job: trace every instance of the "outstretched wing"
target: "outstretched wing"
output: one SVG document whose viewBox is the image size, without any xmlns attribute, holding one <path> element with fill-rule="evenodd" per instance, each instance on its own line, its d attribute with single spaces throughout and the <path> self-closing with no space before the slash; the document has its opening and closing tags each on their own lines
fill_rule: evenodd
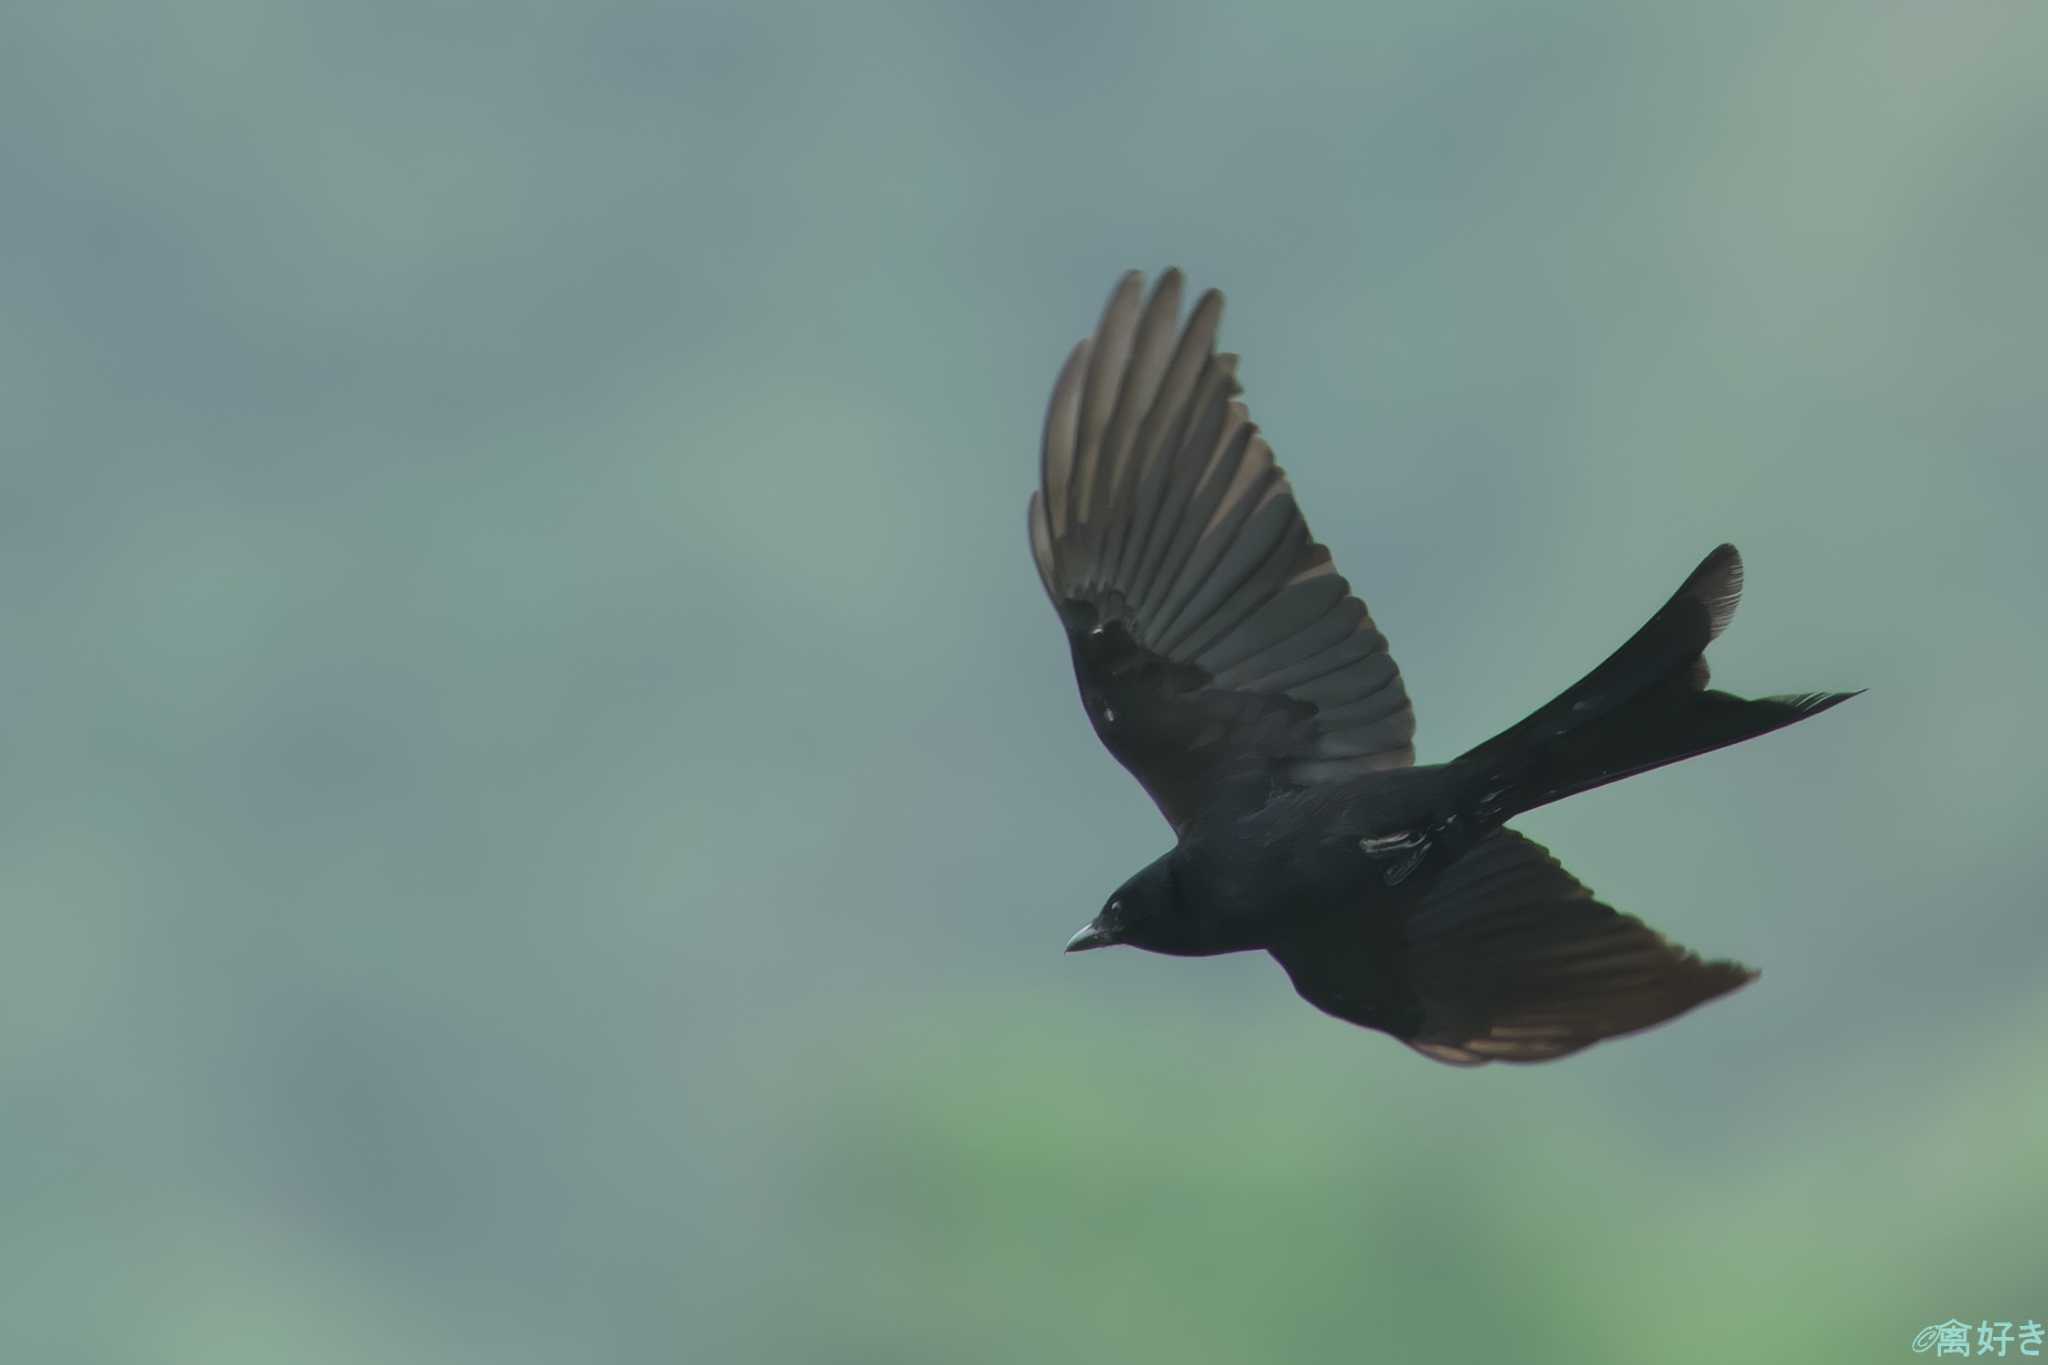
<svg viewBox="0 0 2048 1365">
<path fill-rule="evenodd" d="M 1493 1061 L 1540 1062 L 1568 1054 L 1600 1040 L 1649 1028 L 1748 983 L 1757 973 L 1729 961 L 1705 961 L 1596 899 L 1539 845 L 1512 831 L 1500 829 L 1455 862 L 1406 915 L 1334 917 L 1269 948 L 1304 999 L 1337 1018 L 1389 1033 L 1435 1060 L 1464 1066 Z"/>
<path fill-rule="evenodd" d="M 1120 280 L 1092 337 L 1075 346 L 1054 387 L 1044 430 L 1041 487 L 1029 504 L 1030 539 L 1038 571 L 1069 635 L 1080 693 L 1101 742 L 1136 776 L 1177 830 L 1222 788 L 1238 781 L 1301 786 L 1412 763 L 1413 712 L 1385 640 L 1304 523 L 1288 483 L 1236 395 L 1235 357 L 1213 350 L 1223 298 L 1207 291 L 1176 335 L 1182 287 L 1179 271 L 1167 270 L 1147 299 L 1136 271 Z"/>
</svg>

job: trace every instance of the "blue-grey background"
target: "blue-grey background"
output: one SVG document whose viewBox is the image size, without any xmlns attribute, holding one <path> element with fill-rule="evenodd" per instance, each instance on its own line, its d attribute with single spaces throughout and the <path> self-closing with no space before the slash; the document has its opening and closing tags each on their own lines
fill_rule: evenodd
<svg viewBox="0 0 2048 1365">
<path fill-rule="evenodd" d="M 2042 577 L 2048 10 L 2007 0 L 1885 4 L 657 5 L 653 3 L 86 3 L 14 7 L 0 23 L 0 916 L 0 1358 L 25 1362 L 1877 1361 L 1929 1322 L 2048 1319 Z M 1704 951 L 1760 964 L 1760 984 L 1671 1028 L 1549 1067 L 1455 1072 L 1313 1013 L 1266 959 L 1061 958 L 1059 944 L 1168 831 L 1089 734 L 1023 539 L 1044 392 L 1120 270 L 1176 263 L 1232 295 L 1224 337 L 1315 528 L 1376 612 L 1410 681 L 1425 757 L 1446 758 L 1546 699 L 1628 634 L 1718 540 L 1745 549 L 1750 598 L 1714 661 L 1735 690 L 1872 689 L 1813 724 L 1572 801 L 1523 822 L 1606 898 Z"/>
</svg>

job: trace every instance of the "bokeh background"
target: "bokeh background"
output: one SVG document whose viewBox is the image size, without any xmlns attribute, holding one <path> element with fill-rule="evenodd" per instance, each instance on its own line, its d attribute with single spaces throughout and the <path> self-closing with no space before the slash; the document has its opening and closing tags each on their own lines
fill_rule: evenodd
<svg viewBox="0 0 2048 1365">
<path fill-rule="evenodd" d="M 0 1359 L 39 1362 L 1884 1361 L 1940 1320 L 2048 1320 L 2042 579 L 2048 9 L 2007 0 L 1881 4 L 693 5 L 92 1 L 12 8 L 0 22 L 0 629 Z M 1544 701 L 1628 634 L 1718 540 L 1746 550 L 1750 600 L 1713 657 L 1735 690 L 1871 689 L 1813 724 L 1541 811 L 1521 823 L 1606 898 L 1704 951 L 1762 965 L 1759 985 L 1663 1031 L 1538 1069 L 1446 1070 L 1302 1006 L 1267 959 L 1062 958 L 1060 944 L 1169 834 L 1089 733 L 1023 537 L 1044 392 L 1120 270 L 1176 263 L 1233 297 L 1224 336 L 1313 524 L 1385 626 L 1417 700 L 1423 755 L 1445 758 Z"/>
</svg>

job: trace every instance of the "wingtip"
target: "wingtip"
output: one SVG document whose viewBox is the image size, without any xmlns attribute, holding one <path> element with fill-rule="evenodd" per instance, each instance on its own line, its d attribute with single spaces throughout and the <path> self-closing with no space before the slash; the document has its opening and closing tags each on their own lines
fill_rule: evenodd
<svg viewBox="0 0 2048 1365">
<path fill-rule="evenodd" d="M 1145 276 L 1141 270 L 1131 269 L 1121 274 L 1111 292 L 1103 314 L 1105 321 L 1118 312 L 1120 308 L 1134 309 L 1143 291 Z"/>
<path fill-rule="evenodd" d="M 1152 280 L 1152 296 L 1156 297 L 1169 292 L 1177 296 L 1185 290 L 1187 274 L 1177 265 L 1167 265 Z M 1112 304 L 1127 291 L 1143 292 L 1147 278 L 1145 271 L 1133 268 L 1121 273 L 1109 296 Z M 1225 297 L 1219 289 L 1212 287 L 1202 291 L 1196 298 L 1192 313 L 1207 308 L 1217 309 L 1219 316 Z"/>
</svg>

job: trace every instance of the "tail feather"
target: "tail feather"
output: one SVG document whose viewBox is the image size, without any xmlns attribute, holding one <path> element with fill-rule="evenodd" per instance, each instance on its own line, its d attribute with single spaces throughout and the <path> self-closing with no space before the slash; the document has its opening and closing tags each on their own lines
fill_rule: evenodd
<svg viewBox="0 0 2048 1365">
<path fill-rule="evenodd" d="M 1748 699 L 1705 687 L 1710 674 L 1703 652 L 1732 619 L 1742 587 L 1742 562 L 1734 546 L 1723 544 L 1708 555 L 1667 602 L 1636 634 L 1581 680 L 1528 717 L 1456 760 L 1470 774 L 1482 816 L 1493 821 L 1641 772 L 1749 739 L 1820 713 L 1859 693 L 1811 693 Z"/>
</svg>

